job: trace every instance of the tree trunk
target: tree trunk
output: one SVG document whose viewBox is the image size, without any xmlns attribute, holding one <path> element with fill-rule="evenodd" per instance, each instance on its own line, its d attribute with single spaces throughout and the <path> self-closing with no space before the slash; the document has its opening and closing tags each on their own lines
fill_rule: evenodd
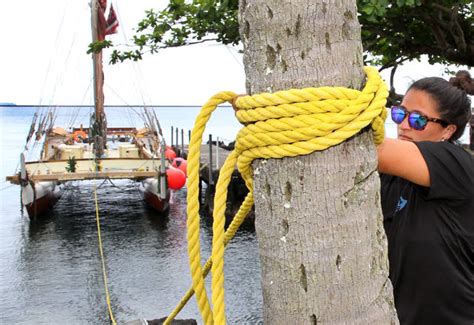
<svg viewBox="0 0 474 325">
<path fill-rule="evenodd" d="M 393 302 L 392 289 L 388 276 L 387 244 L 382 224 L 376 156 L 371 132 L 364 133 L 338 146 L 304 156 L 253 162 L 254 174 L 256 226 L 262 269 L 262 283 L 264 306 L 264 323 L 269 324 L 318 324 L 322 323 L 355 324 L 390 324 L 398 322 Z M 251 94 L 297 88 L 325 86 L 343 86 L 359 89 L 365 84 L 362 68 L 362 48 L 355 1 L 275 0 L 241 0 L 239 9 L 240 31 L 244 46 L 244 60 L 247 78 L 247 90 Z"/>
</svg>

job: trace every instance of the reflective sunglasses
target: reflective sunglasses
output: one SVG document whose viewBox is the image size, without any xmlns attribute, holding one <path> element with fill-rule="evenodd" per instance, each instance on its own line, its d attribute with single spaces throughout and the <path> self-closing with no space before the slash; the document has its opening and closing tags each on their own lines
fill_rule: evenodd
<svg viewBox="0 0 474 325">
<path fill-rule="evenodd" d="M 416 130 L 424 130 L 428 122 L 433 122 L 438 123 L 445 127 L 449 125 L 449 123 L 441 119 L 431 118 L 421 113 L 414 111 L 409 113 L 406 108 L 400 105 L 401 106 L 393 106 L 391 109 L 391 117 L 393 121 L 397 124 L 401 124 L 408 114 L 408 122 L 410 127 Z"/>
</svg>

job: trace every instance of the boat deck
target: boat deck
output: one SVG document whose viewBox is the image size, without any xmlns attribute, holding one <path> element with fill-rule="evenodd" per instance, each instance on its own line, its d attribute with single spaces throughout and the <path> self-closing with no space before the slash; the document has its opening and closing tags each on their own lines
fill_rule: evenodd
<svg viewBox="0 0 474 325">
<path fill-rule="evenodd" d="M 75 172 L 70 172 L 66 169 L 70 167 L 68 160 L 27 162 L 26 167 L 29 179 L 34 182 L 39 181 L 56 181 L 60 182 L 65 181 L 95 179 L 103 179 L 107 178 L 114 179 L 134 179 L 138 180 L 151 177 L 157 177 L 160 167 L 160 160 L 133 158 L 106 158 L 98 161 L 99 168 L 93 159 L 79 159 L 75 160 Z M 7 176 L 6 180 L 14 184 L 19 184 L 20 179 L 18 174 L 13 176 Z"/>
</svg>

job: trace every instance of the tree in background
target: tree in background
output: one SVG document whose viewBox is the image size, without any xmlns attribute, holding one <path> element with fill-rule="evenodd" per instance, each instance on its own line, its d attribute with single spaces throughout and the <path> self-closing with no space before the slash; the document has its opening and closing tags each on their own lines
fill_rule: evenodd
<svg viewBox="0 0 474 325">
<path fill-rule="evenodd" d="M 473 2 L 468 0 L 457 1 L 447 0 L 441 1 L 433 0 L 357 0 L 358 19 L 362 26 L 362 40 L 365 53 L 364 60 L 366 64 L 378 65 L 383 69 L 393 67 L 405 61 L 417 59 L 426 54 L 430 63 L 456 64 L 474 66 L 474 18 L 472 14 L 474 7 Z M 238 0 L 195 0 L 189 3 L 183 0 L 170 0 L 168 6 L 163 10 L 158 12 L 152 9 L 146 11 L 145 17 L 138 25 L 133 41 L 136 49 L 127 51 L 114 51 L 111 58 L 113 63 L 129 59 L 140 60 L 146 51 L 154 53 L 160 49 L 213 41 L 236 45 L 242 42 L 238 30 Z"/>
</svg>

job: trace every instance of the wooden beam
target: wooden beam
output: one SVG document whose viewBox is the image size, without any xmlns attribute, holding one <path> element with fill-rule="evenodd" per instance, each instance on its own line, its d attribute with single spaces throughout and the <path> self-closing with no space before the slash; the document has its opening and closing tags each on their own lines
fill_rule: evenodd
<svg viewBox="0 0 474 325">
<path fill-rule="evenodd" d="M 109 178 L 112 179 L 134 179 L 138 180 L 157 176 L 157 172 L 153 171 L 107 171 L 103 172 L 96 172 L 74 173 L 53 174 L 43 175 L 29 175 L 30 180 L 34 182 L 47 181 L 57 181 L 61 182 L 68 181 L 80 180 L 103 179 Z M 14 176 L 7 176 L 5 179 L 13 184 L 20 184 L 20 179 L 18 174 Z"/>
</svg>

